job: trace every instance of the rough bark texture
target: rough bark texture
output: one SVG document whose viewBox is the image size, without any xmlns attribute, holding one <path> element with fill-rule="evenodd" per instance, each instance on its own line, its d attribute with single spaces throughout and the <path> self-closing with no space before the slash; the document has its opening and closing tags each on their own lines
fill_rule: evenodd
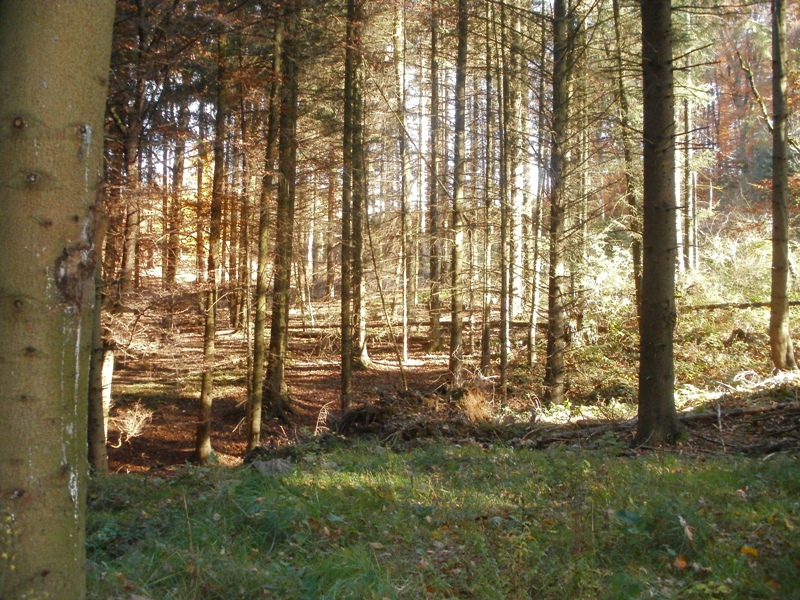
<svg viewBox="0 0 800 600">
<path fill-rule="evenodd" d="M 676 318 L 675 300 L 676 228 L 673 77 L 672 56 L 671 0 L 641 0 L 642 18 L 644 121 L 643 250 L 642 307 L 640 330 L 639 419 L 635 443 L 655 446 L 674 442 L 677 436 L 677 421 L 674 399 L 673 334 Z"/>
<path fill-rule="evenodd" d="M 0 248 L 0 326 L 4 341 L 0 353 L 0 421 L 4 429 L 0 441 L 0 596 L 5 600 L 28 598 L 81 599 L 85 597 L 84 519 L 87 466 L 86 398 L 91 331 L 98 198 L 100 191 L 103 120 L 114 6 L 110 0 L 90 0 L 55 3 L 42 0 L 11 0 L 0 3 Z"/>
<path fill-rule="evenodd" d="M 789 326 L 787 289 L 788 285 L 789 251 L 788 245 L 789 227 L 787 204 L 788 188 L 788 136 L 787 124 L 788 112 L 786 100 L 786 76 L 784 70 L 786 59 L 786 48 L 785 33 L 786 11 L 783 0 L 772 0 L 773 93 L 773 185 L 772 208 L 773 215 L 772 240 L 771 299 L 769 332 L 771 353 L 774 367 L 780 370 L 796 369 L 796 365 Z"/>
</svg>

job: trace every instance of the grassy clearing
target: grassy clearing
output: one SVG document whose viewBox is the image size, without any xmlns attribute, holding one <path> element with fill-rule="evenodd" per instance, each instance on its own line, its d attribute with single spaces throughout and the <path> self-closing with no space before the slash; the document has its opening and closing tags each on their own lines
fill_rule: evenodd
<svg viewBox="0 0 800 600">
<path fill-rule="evenodd" d="M 633 458 L 618 455 L 622 445 L 609 437 L 599 451 L 579 451 L 563 447 L 543 451 L 434 444 L 402 453 L 365 442 L 301 458 L 289 475 L 265 476 L 252 468 L 181 468 L 169 477 L 121 476 L 95 481 L 91 492 L 88 537 L 90 599 L 138 596 L 162 599 L 300 598 L 800 598 L 800 549 L 796 543 L 800 517 L 800 461 L 796 456 L 774 455 L 766 459 L 723 456 L 644 455 Z"/>
</svg>

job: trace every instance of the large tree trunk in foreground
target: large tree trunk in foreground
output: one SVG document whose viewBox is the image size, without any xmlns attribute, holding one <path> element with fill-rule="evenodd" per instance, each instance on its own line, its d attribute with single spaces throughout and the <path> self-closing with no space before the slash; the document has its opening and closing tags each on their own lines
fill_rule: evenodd
<svg viewBox="0 0 800 600">
<path fill-rule="evenodd" d="M 779 370 L 796 369 L 789 324 L 787 290 L 788 286 L 789 252 L 788 242 L 789 228 L 787 204 L 788 190 L 788 132 L 787 128 L 788 112 L 786 100 L 786 76 L 783 68 L 786 63 L 786 46 L 785 33 L 786 9 L 783 0 L 772 0 L 773 93 L 773 188 L 772 205 L 773 217 L 772 240 L 771 303 L 769 332 L 771 353 L 774 367 Z"/>
<path fill-rule="evenodd" d="M 644 118 L 643 256 L 642 303 L 640 330 L 639 417 L 635 444 L 655 446 L 674 442 L 678 433 L 674 394 L 673 333 L 676 319 L 675 298 L 676 225 L 674 131 L 675 131 L 672 56 L 671 0 L 641 0 L 642 23 Z"/>
<path fill-rule="evenodd" d="M 0 437 L 0 595 L 3 599 L 44 598 L 79 600 L 85 597 L 85 569 L 84 530 L 87 465 L 86 420 L 87 380 L 94 292 L 95 232 L 98 222 L 104 110 L 114 8 L 110 0 L 90 0 L 55 3 L 42 0 L 8 0 L 0 3 L 0 246 L 0 326 L 4 341 L 0 353 L 0 421 L 5 429 Z"/>
</svg>

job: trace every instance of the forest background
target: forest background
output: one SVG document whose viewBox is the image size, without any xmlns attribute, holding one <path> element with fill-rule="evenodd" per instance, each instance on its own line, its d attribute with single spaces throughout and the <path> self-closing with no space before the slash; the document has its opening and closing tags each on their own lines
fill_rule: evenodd
<svg viewBox="0 0 800 600">
<path fill-rule="evenodd" d="M 635 402 L 635 359 L 599 364 L 611 339 L 633 359 L 642 295 L 641 31 L 637 9 L 614 2 L 564 5 L 564 36 L 556 48 L 550 5 L 414 3 L 227 4 L 142 2 L 118 4 L 107 119 L 105 204 L 109 219 L 102 266 L 104 349 L 115 348 L 119 365 L 135 364 L 141 354 L 160 354 L 153 327 L 167 340 L 176 332 L 175 318 L 197 306 L 204 324 L 196 461 L 211 457 L 212 399 L 220 368 L 214 346 L 217 328 L 242 335 L 248 450 L 260 444 L 262 400 L 268 415 L 288 422 L 294 407 L 286 377 L 298 326 L 317 352 L 341 355 L 340 402 L 326 405 L 326 412 L 351 406 L 353 367 L 376 367 L 370 355 L 384 348 L 396 354 L 399 388 L 408 388 L 409 346 L 416 337 L 428 354 L 420 360 L 430 367 L 446 351 L 449 384 L 459 390 L 466 382 L 500 404 L 522 399 L 522 411 L 600 396 Z M 681 319 L 722 319 L 730 329 L 718 333 L 726 344 L 755 341 L 764 333 L 759 303 L 769 300 L 772 198 L 771 33 L 770 7 L 756 2 L 751 6 L 681 6 L 673 12 L 677 311 Z M 786 27 L 788 111 L 796 105 L 797 7 L 788 7 Z M 691 359 L 695 372 L 727 385 L 750 365 L 725 373 L 708 372 L 720 350 L 704 349 Z M 790 215 L 800 182 L 793 159 L 787 176 Z M 157 309 L 164 314 L 147 333 L 148 313 Z M 555 77 L 562 77 L 563 101 L 554 96 Z M 511 383 L 515 369 L 525 383 Z"/>
<path fill-rule="evenodd" d="M 643 169 L 642 33 L 639 6 L 613 2 L 241 2 L 117 2 L 105 127 L 102 260 L 98 261 L 90 394 L 89 453 L 94 472 L 151 470 L 157 484 L 175 485 L 165 496 L 140 483 L 97 479 L 90 500 L 90 580 L 97 598 L 114 590 L 186 597 L 229 597 L 224 573 L 241 571 L 241 562 L 205 571 L 196 527 L 228 520 L 228 514 L 190 512 L 186 498 L 211 481 L 212 497 L 251 520 L 269 492 L 281 503 L 307 486 L 364 486 L 347 480 L 323 483 L 331 472 L 375 469 L 398 481 L 366 487 L 394 503 L 396 513 L 434 524 L 431 549 L 414 567 L 421 577 L 412 584 L 381 564 L 385 542 L 370 541 L 364 554 L 341 554 L 345 539 L 365 536 L 354 525 L 373 497 L 357 499 L 352 514 L 330 497 L 322 514 L 269 513 L 272 543 L 281 542 L 285 572 L 239 581 L 239 593 L 286 596 L 299 581 L 299 597 L 427 594 L 487 594 L 503 585 L 508 596 L 555 593 L 568 580 L 577 597 L 689 594 L 694 597 L 764 594 L 792 598 L 798 558 L 785 548 L 798 509 L 781 470 L 795 470 L 797 399 L 787 315 L 796 293 L 792 257 L 798 188 L 796 125 L 788 119 L 784 237 L 775 227 L 775 25 L 766 3 L 675 6 L 672 14 L 674 131 L 671 139 L 675 283 L 675 385 L 668 385 L 676 435 L 664 434 L 680 455 L 740 452 L 777 460 L 780 470 L 726 462 L 734 477 L 716 485 L 746 500 L 754 477 L 770 490 L 748 516 L 713 525 L 699 504 L 688 522 L 668 486 L 651 501 L 627 487 L 624 469 L 610 475 L 625 496 L 608 499 L 603 543 L 594 538 L 594 495 L 602 486 L 584 471 L 558 501 L 581 506 L 534 519 L 544 531 L 557 522 L 573 533 L 562 545 L 593 556 L 564 574 L 545 570 L 549 582 L 537 587 L 535 569 L 500 585 L 493 570 L 468 577 L 463 550 L 499 526 L 505 545 L 532 559 L 542 540 L 531 532 L 525 502 L 473 499 L 483 454 L 499 443 L 514 453 L 575 443 L 590 452 L 581 459 L 599 473 L 604 457 L 635 458 L 659 437 L 637 436 L 638 450 L 628 450 L 639 398 L 639 332 L 650 287 L 642 286 L 642 208 L 648 185 Z M 796 113 L 799 7 L 784 6 L 786 115 Z M 201 469 L 188 474 L 172 464 L 239 464 L 245 452 L 264 470 L 279 469 L 277 486 Z M 178 527 L 150 520 L 147 511 L 165 510 L 165 520 L 186 518 L 188 537 L 160 547 L 162 564 L 143 567 L 149 537 Z M 642 541 L 622 571 L 595 553 L 626 537 Z M 450 439 L 455 451 L 435 445 L 406 462 L 385 457 L 385 446 L 404 451 L 425 437 Z M 653 469 L 711 481 L 715 472 L 657 455 Z M 472 480 L 454 505 L 440 495 L 441 468 Z M 377 434 L 356 456 L 337 450 L 342 435 Z M 784 314 L 776 316 L 775 271 L 785 269 Z M 544 457 L 566 473 L 581 469 L 558 452 Z M 418 466 L 435 474 L 420 497 L 414 483 Z M 281 472 L 286 457 L 306 463 L 309 472 Z M 412 540 L 392 535 L 401 553 L 420 554 Z M 740 529 L 755 519 L 770 522 L 768 533 Z M 479 507 L 476 514 L 453 513 L 455 505 Z M 522 486 L 514 470 L 501 487 Z M 787 264 L 773 262 L 782 243 Z M 358 462 L 376 452 L 379 464 Z M 580 534 L 589 519 L 593 536 Z"/>
</svg>

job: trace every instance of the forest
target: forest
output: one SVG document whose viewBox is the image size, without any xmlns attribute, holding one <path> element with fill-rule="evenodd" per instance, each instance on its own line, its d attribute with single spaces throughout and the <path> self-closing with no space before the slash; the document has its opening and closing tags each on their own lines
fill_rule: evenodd
<svg viewBox="0 0 800 600">
<path fill-rule="evenodd" d="M 800 380 L 791 337 L 800 297 L 795 263 L 800 191 L 800 3 L 786 1 L 544 0 L 88 0 L 26 13 L 22 0 L 0 3 L 0 257 L 0 318 L 9 341 L 0 352 L 1 421 L 10 429 L 0 448 L 0 598 L 165 598 L 796 598 L 800 593 L 800 556 L 794 532 L 800 525 Z"/>
</svg>

